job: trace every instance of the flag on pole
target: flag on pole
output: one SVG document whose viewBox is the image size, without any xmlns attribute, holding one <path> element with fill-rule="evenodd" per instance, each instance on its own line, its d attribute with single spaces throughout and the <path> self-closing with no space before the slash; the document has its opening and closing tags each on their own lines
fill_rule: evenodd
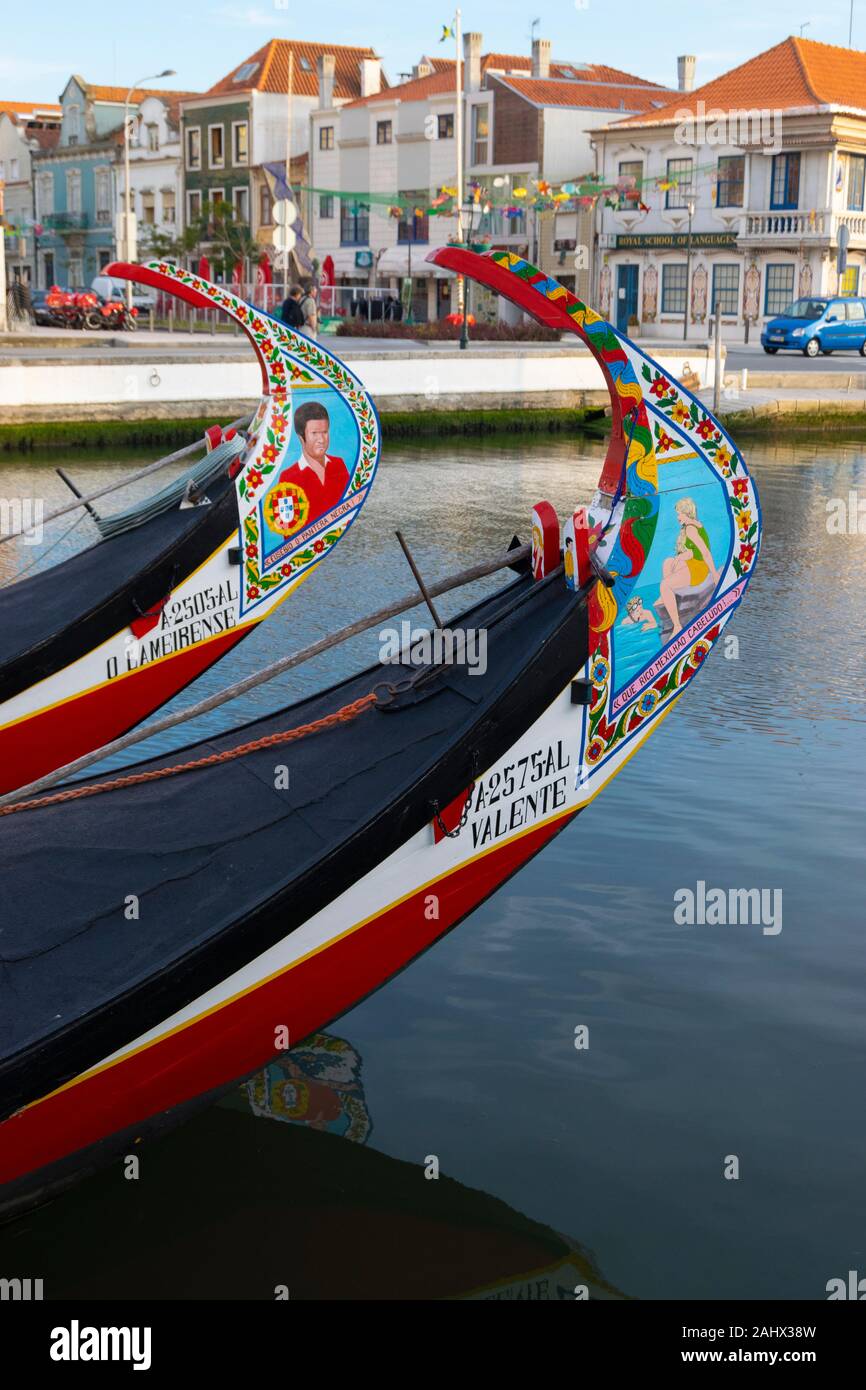
<svg viewBox="0 0 866 1390">
<path fill-rule="evenodd" d="M 455 30 L 449 26 L 443 24 L 442 31 L 439 42 L 443 42 L 449 38 L 456 38 Z"/>
</svg>

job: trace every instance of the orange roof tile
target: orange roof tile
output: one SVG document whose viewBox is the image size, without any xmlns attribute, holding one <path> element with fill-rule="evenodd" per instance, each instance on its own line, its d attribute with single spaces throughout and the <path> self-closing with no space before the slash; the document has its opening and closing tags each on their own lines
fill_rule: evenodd
<svg viewBox="0 0 866 1390">
<path fill-rule="evenodd" d="M 53 117 L 59 120 L 62 114 L 62 109 L 59 104 L 47 102 L 43 103 L 22 101 L 0 101 L 0 111 L 13 116 L 18 115 L 25 117 L 39 114 Z"/>
<path fill-rule="evenodd" d="M 91 100 L 123 105 L 127 100 L 128 89 L 124 88 L 91 84 L 81 81 L 86 93 Z M 186 98 L 197 96 L 200 93 L 185 91 L 178 91 L 160 88 L 156 89 L 134 89 L 129 99 L 132 104 L 139 102 L 145 98 L 154 96 L 165 99 L 171 104 Z"/>
<path fill-rule="evenodd" d="M 551 78 L 531 78 L 531 59 L 507 54 L 482 54 L 482 71 L 498 81 L 504 81 L 519 94 L 541 105 L 596 108 L 601 110 L 640 112 L 649 109 L 653 101 L 667 104 L 674 94 L 671 90 L 605 65 L 551 62 Z M 435 71 L 429 75 L 411 79 L 374 96 L 358 99 L 348 104 L 355 106 L 389 98 L 404 101 L 417 101 L 455 90 L 457 62 L 453 59 L 426 60 L 435 63 Z M 526 75 L 513 76 L 497 69 L 522 68 Z"/>
<path fill-rule="evenodd" d="M 277 39 L 272 39 L 234 68 L 208 90 L 208 95 L 219 95 L 250 90 L 285 93 L 288 85 L 289 51 L 294 52 L 293 75 L 293 90 L 296 95 L 318 97 L 317 59 L 330 53 L 335 59 L 334 97 L 338 99 L 351 99 L 359 97 L 361 92 L 359 64 L 362 59 L 377 59 L 375 49 Z M 238 74 L 248 67 L 252 69 L 246 77 L 236 80 Z M 387 87 L 387 78 L 382 74 L 382 86 Z"/>
<path fill-rule="evenodd" d="M 641 112 L 654 109 L 653 103 L 666 106 L 672 94 L 669 89 L 642 84 L 637 85 L 593 81 L 591 77 L 575 81 L 559 78 L 550 79 L 496 75 L 496 81 L 509 88 L 535 105 L 549 107 L 590 108 L 599 110 Z"/>
<path fill-rule="evenodd" d="M 866 52 L 829 45 L 797 37 L 789 37 L 777 45 L 691 92 L 677 92 L 663 109 L 616 123 L 617 128 L 631 125 L 668 124 L 680 119 L 682 111 L 697 113 L 697 102 L 703 102 L 705 113 L 715 110 L 788 109 L 802 107 L 839 106 L 866 110 Z"/>
<path fill-rule="evenodd" d="M 365 97 L 361 97 L 346 104 L 351 107 L 356 107 L 378 101 L 397 100 L 404 102 L 423 100 L 439 94 L 455 91 L 456 85 L 456 75 L 453 64 L 451 69 L 436 72 L 389 88 L 382 92 Z"/>
</svg>

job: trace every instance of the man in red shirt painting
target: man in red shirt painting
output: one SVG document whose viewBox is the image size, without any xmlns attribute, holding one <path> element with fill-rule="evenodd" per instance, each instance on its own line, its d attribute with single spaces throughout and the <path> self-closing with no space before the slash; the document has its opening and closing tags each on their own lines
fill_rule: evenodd
<svg viewBox="0 0 866 1390">
<path fill-rule="evenodd" d="M 273 529 L 286 536 L 291 536 L 324 515 L 340 502 L 349 485 L 349 474 L 343 459 L 328 454 L 330 422 L 327 410 L 317 402 L 307 402 L 294 411 L 294 428 L 301 441 L 301 457 L 281 474 L 278 484 L 268 496 L 268 519 Z"/>
</svg>

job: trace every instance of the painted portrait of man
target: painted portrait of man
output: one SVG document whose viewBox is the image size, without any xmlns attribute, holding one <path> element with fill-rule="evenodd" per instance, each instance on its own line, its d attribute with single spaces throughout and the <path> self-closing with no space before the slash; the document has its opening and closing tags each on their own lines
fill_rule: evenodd
<svg viewBox="0 0 866 1390">
<path fill-rule="evenodd" d="M 294 414 L 294 429 L 300 441 L 301 451 L 299 459 L 283 472 L 268 498 L 269 524 L 284 537 L 293 535 L 325 514 L 340 502 L 349 485 L 349 472 L 343 458 L 329 453 L 331 423 L 328 411 L 320 402 L 310 401 L 298 407 Z"/>
</svg>

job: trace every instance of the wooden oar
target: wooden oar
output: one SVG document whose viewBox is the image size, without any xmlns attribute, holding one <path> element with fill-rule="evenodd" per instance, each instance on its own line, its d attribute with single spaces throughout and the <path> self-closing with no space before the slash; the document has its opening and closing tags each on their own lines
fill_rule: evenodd
<svg viewBox="0 0 866 1390">
<path fill-rule="evenodd" d="M 153 724 L 133 731 L 29 784 L 0 797 L 0 806 L 12 804 L 60 783 L 72 775 L 142 741 L 207 713 L 329 649 L 425 601 L 422 591 L 417 589 L 371 614 L 291 655 L 281 658 L 231 686 L 181 711 L 164 717 Z M 492 560 L 482 562 L 427 587 L 427 595 L 434 597 L 531 558 L 531 546 L 525 543 Z"/>
<path fill-rule="evenodd" d="M 89 504 L 110 493 L 142 479 L 204 447 L 204 441 L 199 439 L 138 471 L 95 491 L 49 513 L 42 518 L 43 525 L 73 511 L 86 507 L 90 510 Z M 0 536 L 0 545 L 18 537 L 33 529 L 32 526 Z M 226 429 L 245 427 L 253 418 L 252 413 L 231 423 Z"/>
</svg>

